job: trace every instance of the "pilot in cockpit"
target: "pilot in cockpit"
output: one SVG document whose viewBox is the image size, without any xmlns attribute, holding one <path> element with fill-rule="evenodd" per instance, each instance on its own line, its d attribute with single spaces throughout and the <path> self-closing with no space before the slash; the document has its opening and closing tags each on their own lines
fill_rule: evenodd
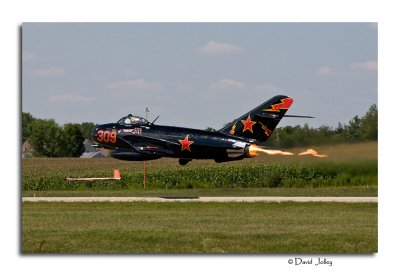
<svg viewBox="0 0 400 275">
<path fill-rule="evenodd" d="M 137 117 L 133 116 L 130 117 L 131 124 L 138 124 L 140 121 L 141 120 Z"/>
<path fill-rule="evenodd" d="M 128 117 L 127 116 L 124 120 L 124 124 L 130 124 L 131 122 L 130 118 Z"/>
<path fill-rule="evenodd" d="M 142 122 L 142 119 L 136 116 L 134 116 L 131 114 L 130 114 L 124 118 L 123 123 L 127 125 L 133 125 L 138 124 Z"/>
</svg>

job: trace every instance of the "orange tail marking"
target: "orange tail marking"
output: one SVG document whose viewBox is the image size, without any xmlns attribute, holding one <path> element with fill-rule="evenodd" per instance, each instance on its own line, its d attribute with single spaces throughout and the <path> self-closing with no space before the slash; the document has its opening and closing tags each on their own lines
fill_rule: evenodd
<svg viewBox="0 0 400 275">
<path fill-rule="evenodd" d="M 293 99 L 289 97 L 287 98 L 285 98 L 281 99 L 281 103 L 273 104 L 270 109 L 265 109 L 262 111 L 279 112 L 280 112 L 280 109 L 285 109 L 285 110 L 289 109 L 293 102 Z"/>
</svg>

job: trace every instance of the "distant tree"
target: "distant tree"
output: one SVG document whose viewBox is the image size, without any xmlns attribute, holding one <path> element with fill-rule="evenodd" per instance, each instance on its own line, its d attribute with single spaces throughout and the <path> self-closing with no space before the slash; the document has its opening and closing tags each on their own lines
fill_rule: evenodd
<svg viewBox="0 0 400 275">
<path fill-rule="evenodd" d="M 30 134 L 28 140 L 34 150 L 34 154 L 37 156 L 43 156 L 52 157 L 61 156 L 62 152 L 61 148 L 62 142 L 62 128 L 52 119 L 46 120 L 38 119 L 33 121 L 30 128 Z"/>
<path fill-rule="evenodd" d="M 358 142 L 368 140 L 377 140 L 378 134 L 378 112 L 376 104 L 373 104 L 363 117 L 355 116 L 346 124 L 338 123 L 336 129 L 326 125 L 323 125 L 317 128 L 312 128 L 308 126 L 308 124 L 292 126 L 287 126 L 275 129 L 275 130 L 264 145 L 274 147 L 290 148 L 296 146 L 303 146 L 327 144 L 336 144 L 346 142 Z"/>
<path fill-rule="evenodd" d="M 296 145 L 295 137 L 294 136 L 295 130 L 293 126 L 285 126 L 287 127 L 280 128 L 279 131 L 279 135 L 278 146 L 286 148 L 290 148 Z"/>
<path fill-rule="evenodd" d="M 211 127 L 207 127 L 205 130 L 205 131 L 212 132 L 216 132 L 217 130 Z"/>
<path fill-rule="evenodd" d="M 31 129 L 31 125 L 36 119 L 29 113 L 22 112 L 22 143 L 23 143 L 27 140 L 30 135 Z"/>
<path fill-rule="evenodd" d="M 317 128 L 319 137 L 322 139 L 325 138 L 329 138 L 327 137 L 331 136 L 334 131 L 330 127 L 326 125 L 323 125 Z"/>
<path fill-rule="evenodd" d="M 377 140 L 378 136 L 378 114 L 377 105 L 373 104 L 362 118 L 360 123 L 360 127 L 361 135 L 367 140 Z"/>
<path fill-rule="evenodd" d="M 360 141 L 362 136 L 361 131 L 361 119 L 356 115 L 354 118 L 349 121 L 349 125 L 347 125 L 346 124 L 344 133 L 346 137 L 349 141 Z"/>
<path fill-rule="evenodd" d="M 339 134 L 339 135 L 343 133 L 344 129 L 343 125 L 339 122 L 338 125 L 335 130 L 335 133 Z"/>
<path fill-rule="evenodd" d="M 68 123 L 70 124 L 65 124 L 64 127 L 62 137 L 62 148 L 60 148 L 63 156 L 74 157 L 79 157 L 84 151 L 84 146 L 83 142 L 85 138 L 83 135 L 79 124 L 74 124 Z"/>
<path fill-rule="evenodd" d="M 84 122 L 80 124 L 80 129 L 85 139 L 91 139 L 92 128 L 93 129 L 95 125 L 95 124 L 91 122 Z"/>
</svg>

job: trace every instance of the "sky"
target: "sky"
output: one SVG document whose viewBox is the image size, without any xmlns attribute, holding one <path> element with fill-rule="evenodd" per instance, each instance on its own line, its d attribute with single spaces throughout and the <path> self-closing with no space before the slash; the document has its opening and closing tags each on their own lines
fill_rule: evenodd
<svg viewBox="0 0 400 275">
<path fill-rule="evenodd" d="M 284 118 L 278 126 L 294 125 L 307 123 L 314 128 L 323 125 L 336 127 L 339 122 L 346 123 L 356 115 L 362 116 L 372 104 L 376 104 L 378 96 L 378 28 L 376 23 L 22 23 L 22 111 L 31 113 L 35 117 L 45 119 L 54 118 L 59 124 L 88 122 L 101 123 L 115 122 L 129 113 L 145 117 L 145 107 L 149 108 L 148 118 L 150 122 L 158 116 L 157 124 L 204 129 L 210 127 L 217 129 L 274 96 L 280 94 L 294 97 L 294 103 L 287 114 L 316 116 L 312 119 Z"/>
<path fill-rule="evenodd" d="M 288 114 L 312 114 L 318 118 L 306 121 L 316 126 L 323 124 L 336 125 L 337 121 L 347 121 L 357 114 L 363 114 L 369 106 L 377 101 L 377 25 L 368 23 L 304 24 L 242 24 L 214 24 L 201 30 L 193 25 L 186 31 L 160 24 L 145 25 L 141 24 L 92 24 L 33 24 L 21 22 L 77 21 L 81 22 L 128 21 L 248 21 L 379 22 L 379 129 L 379 182 L 385 185 L 379 191 L 380 204 L 379 219 L 379 253 L 373 256 L 333 257 L 335 261 L 333 268 L 306 271 L 322 274 L 353 271 L 374 274 L 385 268 L 397 269 L 398 228 L 393 222 L 394 209 L 399 209 L 398 185 L 392 183 L 398 169 L 393 157 L 399 155 L 397 143 L 397 108 L 393 108 L 399 96 L 398 72 L 400 40 L 398 35 L 399 15 L 395 4 L 389 1 L 290 1 L 203 1 L 197 5 L 187 1 L 108 1 L 44 0 L 34 1 L 19 0 L 9 2 L 5 8 L 0 10 L 2 21 L 0 28 L 3 38 L 0 67 L 2 77 L 2 124 L 7 126 L 7 140 L 14 140 L 14 146 L 5 146 L 3 152 L 7 159 L 5 181 L 16 183 L 5 185 L 5 196 L 1 203 L 10 226 L 2 228 L 5 267 L 30 272 L 40 270 L 41 274 L 52 274 L 56 268 L 63 274 L 95 270 L 99 274 L 130 270 L 159 273 L 169 269 L 181 275 L 193 265 L 199 266 L 198 273 L 222 271 L 238 274 L 266 269 L 293 272 L 293 266 L 287 265 L 287 257 L 270 257 L 221 259 L 177 257 L 165 259 L 121 257 L 101 260 L 86 257 L 83 262 L 75 258 L 30 261 L 28 266 L 18 250 L 20 205 L 15 198 L 21 198 L 17 187 L 21 177 L 20 140 L 20 107 L 39 118 L 55 118 L 59 123 L 91 121 L 97 122 L 114 121 L 126 113 L 120 107 L 144 116 L 144 105 L 149 105 L 151 119 L 160 114 L 159 122 L 202 128 L 207 125 L 217 128 L 226 121 L 238 116 L 271 96 L 274 92 L 255 94 L 251 88 L 263 84 L 272 84 L 258 88 L 276 87 L 296 99 Z M 134 93 L 138 83 L 158 83 L 160 91 L 156 95 L 167 99 L 161 104 L 156 97 L 146 98 L 147 91 L 116 100 L 117 92 L 106 88 L 110 84 L 137 79 L 125 93 Z M 174 101 L 167 98 L 168 94 L 175 95 L 182 83 L 194 91 L 186 94 L 184 98 L 196 112 L 189 112 L 183 102 L 178 110 L 173 110 Z M 238 81 L 235 89 L 223 92 L 237 97 L 228 97 L 222 102 L 214 96 L 214 101 L 202 96 L 210 92 L 207 88 L 220 88 L 234 83 L 226 80 Z M 286 118 L 279 125 L 294 125 L 305 121 Z M 199 52 L 207 43 L 214 53 Z M 159 35 L 151 41 L 144 36 Z M 196 87 L 193 79 L 202 83 Z M 178 70 L 177 65 L 188 65 Z M 178 55 L 182 57 L 178 61 L 173 58 Z"/>
</svg>

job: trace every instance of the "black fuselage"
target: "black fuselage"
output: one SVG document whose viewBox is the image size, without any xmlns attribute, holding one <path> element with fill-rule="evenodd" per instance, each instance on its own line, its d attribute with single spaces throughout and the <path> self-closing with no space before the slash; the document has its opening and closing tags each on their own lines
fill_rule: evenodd
<svg viewBox="0 0 400 275">
<path fill-rule="evenodd" d="M 242 159 L 247 156 L 246 149 L 251 143 L 250 141 L 242 138 L 235 137 L 218 132 L 212 132 L 194 129 L 170 126 L 163 126 L 146 123 L 139 125 L 125 125 L 117 123 L 97 125 L 93 130 L 92 137 L 94 142 L 100 147 L 114 150 L 110 155 L 119 159 L 137 161 L 155 159 L 162 157 L 170 157 L 189 160 L 194 159 L 213 159 L 218 162 Z"/>
<path fill-rule="evenodd" d="M 275 128 L 293 102 L 292 98 L 282 95 L 277 95 L 229 123 L 217 132 L 210 132 L 201 130 L 179 127 L 154 125 L 143 118 L 129 114 L 121 119 L 116 123 L 98 125 L 93 129 L 92 136 L 93 140 L 98 146 L 113 150 L 111 156 L 120 159 L 137 161 L 155 159 L 163 157 L 179 158 L 182 165 L 193 159 L 213 159 L 218 162 L 237 160 L 251 156 L 250 145 L 267 141 Z"/>
</svg>

